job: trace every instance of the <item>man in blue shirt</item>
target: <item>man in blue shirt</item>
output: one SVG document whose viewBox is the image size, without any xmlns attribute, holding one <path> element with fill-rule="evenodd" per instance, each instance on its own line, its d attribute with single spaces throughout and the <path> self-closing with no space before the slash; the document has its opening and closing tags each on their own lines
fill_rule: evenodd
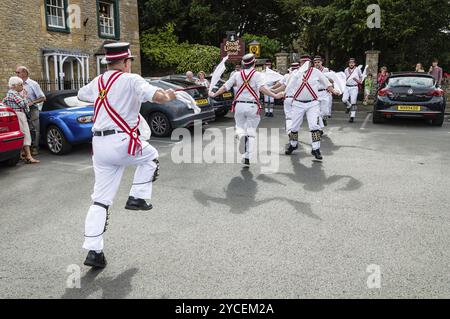
<svg viewBox="0 0 450 319">
<path fill-rule="evenodd" d="M 40 129 L 39 122 L 39 111 L 38 104 L 44 102 L 46 98 L 42 90 L 37 82 L 29 78 L 29 72 L 27 68 L 23 66 L 19 66 L 16 70 L 16 75 L 22 79 L 24 84 L 24 89 L 27 93 L 28 99 L 28 104 L 30 111 L 30 117 L 31 129 L 33 130 L 32 139 L 33 139 L 32 146 L 32 155 L 37 155 L 39 150 Z"/>
</svg>

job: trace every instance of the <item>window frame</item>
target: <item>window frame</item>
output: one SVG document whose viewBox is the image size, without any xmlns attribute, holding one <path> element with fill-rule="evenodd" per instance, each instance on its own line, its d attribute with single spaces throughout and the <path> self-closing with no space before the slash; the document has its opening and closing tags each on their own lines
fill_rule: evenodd
<svg viewBox="0 0 450 319">
<path fill-rule="evenodd" d="M 48 9 L 49 5 L 48 4 L 48 0 L 45 0 L 44 4 L 45 6 L 45 13 L 46 27 L 47 31 L 54 32 L 70 33 L 70 28 L 67 22 L 68 15 L 67 11 L 68 7 L 68 1 L 66 0 L 62 0 L 63 2 L 64 10 L 63 8 L 64 19 L 63 19 L 65 28 L 61 27 L 50 26 L 49 23 L 50 22 L 49 18 Z"/>
<path fill-rule="evenodd" d="M 120 15 L 119 0 L 96 0 L 97 19 L 98 35 L 101 38 L 105 39 L 120 40 Z M 114 30 L 114 34 L 113 36 L 107 35 L 101 33 L 100 18 L 100 2 L 107 2 L 113 5 Z"/>
</svg>

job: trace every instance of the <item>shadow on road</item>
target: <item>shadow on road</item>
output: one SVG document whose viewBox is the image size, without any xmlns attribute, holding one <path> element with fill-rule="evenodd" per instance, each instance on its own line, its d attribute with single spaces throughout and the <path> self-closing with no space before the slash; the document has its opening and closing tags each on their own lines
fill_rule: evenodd
<svg viewBox="0 0 450 319">
<path fill-rule="evenodd" d="M 241 171 L 241 176 L 237 176 L 232 179 L 225 190 L 225 198 L 211 196 L 199 190 L 194 190 L 194 198 L 204 206 L 208 207 L 210 202 L 226 205 L 230 208 L 230 212 L 234 214 L 240 214 L 244 213 L 252 208 L 258 207 L 269 202 L 278 201 L 283 201 L 288 203 L 294 207 L 298 213 L 300 213 L 314 219 L 321 220 L 319 216 L 315 215 L 312 211 L 310 204 L 281 197 L 274 197 L 261 200 L 255 200 L 258 192 L 258 184 L 254 179 L 252 172 L 247 168 L 244 167 Z M 272 178 L 271 182 L 280 183 Z M 267 177 L 261 177 L 266 181 L 267 181 Z"/>
<path fill-rule="evenodd" d="M 86 299 L 97 291 L 102 291 L 101 299 L 122 299 L 127 297 L 132 290 L 131 281 L 133 276 L 138 272 L 138 268 L 132 268 L 127 270 L 115 277 L 105 277 L 97 279 L 97 276 L 103 271 L 93 269 L 89 270 L 84 277 L 81 278 L 81 288 L 66 288 L 66 292 L 60 297 L 63 299 Z"/>
<path fill-rule="evenodd" d="M 363 185 L 360 181 L 349 175 L 334 175 L 327 177 L 320 162 L 313 162 L 310 168 L 300 162 L 298 157 L 294 155 L 290 157 L 294 172 L 292 173 L 279 173 L 282 175 L 290 179 L 297 184 L 303 184 L 304 189 L 308 191 L 317 192 L 324 190 L 326 186 L 336 183 L 342 180 L 347 180 L 346 185 L 338 190 L 345 191 L 353 191 L 359 189 Z"/>
</svg>

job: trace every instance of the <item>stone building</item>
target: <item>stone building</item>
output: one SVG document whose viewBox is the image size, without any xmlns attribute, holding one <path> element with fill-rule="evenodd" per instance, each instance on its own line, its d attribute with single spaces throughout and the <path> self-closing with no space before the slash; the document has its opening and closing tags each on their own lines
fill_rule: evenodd
<svg viewBox="0 0 450 319">
<path fill-rule="evenodd" d="M 4 94 L 7 90 L 7 81 L 14 73 L 17 66 L 24 65 L 28 67 L 31 73 L 30 77 L 38 81 L 41 85 L 44 91 L 77 88 L 104 71 L 104 66 L 100 62 L 104 55 L 102 47 L 104 43 L 119 41 L 131 42 L 131 51 L 137 58 L 133 66 L 133 72 L 140 73 L 141 69 L 140 58 L 138 9 L 137 0 L 28 0 L 23 2 L 0 1 L 0 11 L 2 15 L 0 22 L 0 40 L 2 51 L 0 58 L 0 93 Z"/>
</svg>

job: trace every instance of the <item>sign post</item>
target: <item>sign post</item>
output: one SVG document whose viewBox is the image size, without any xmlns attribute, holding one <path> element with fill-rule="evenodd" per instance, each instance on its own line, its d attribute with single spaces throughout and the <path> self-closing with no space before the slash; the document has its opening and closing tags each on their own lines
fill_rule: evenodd
<svg viewBox="0 0 450 319">
<path fill-rule="evenodd" d="M 245 43 L 241 38 L 237 37 L 235 32 L 227 32 L 227 37 L 223 39 L 223 41 L 221 44 L 221 57 L 223 58 L 228 55 L 229 57 L 229 61 L 240 61 L 245 54 Z"/>
<path fill-rule="evenodd" d="M 258 59 L 261 55 L 261 46 L 259 42 L 255 40 L 249 43 L 249 53 L 251 53 L 255 55 Z"/>
</svg>

